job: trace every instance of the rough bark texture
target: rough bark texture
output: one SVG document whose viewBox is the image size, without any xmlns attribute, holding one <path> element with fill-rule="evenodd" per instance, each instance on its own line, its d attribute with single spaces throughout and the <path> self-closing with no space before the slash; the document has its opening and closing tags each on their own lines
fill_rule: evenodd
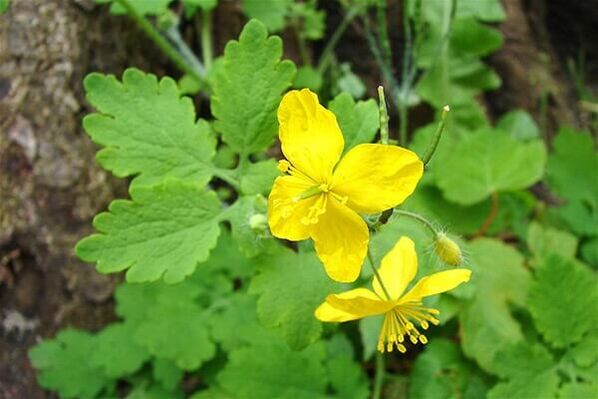
<svg viewBox="0 0 598 399">
<path fill-rule="evenodd" d="M 110 300 L 115 278 L 99 275 L 90 265 L 84 265 L 74 257 L 73 248 L 78 239 L 91 232 L 90 219 L 114 197 L 125 195 L 125 185 L 99 169 L 94 161 L 95 146 L 82 131 L 81 118 L 88 110 L 82 89 L 82 79 L 89 71 L 96 70 L 120 74 L 126 65 L 148 66 L 151 58 L 154 71 L 161 64 L 147 48 L 126 45 L 146 40 L 126 19 L 109 16 L 90 1 L 54 0 L 12 0 L 10 10 L 0 17 L 0 397 L 6 399 L 41 398 L 46 396 L 35 382 L 35 376 L 26 355 L 27 349 L 40 338 L 52 335 L 60 328 L 70 326 L 97 329 L 113 317 Z"/>
<path fill-rule="evenodd" d="M 120 75 L 126 66 L 136 66 L 163 76 L 164 60 L 143 35 L 127 19 L 108 15 L 105 7 L 95 7 L 92 0 L 12 0 L 10 10 L 0 17 L 0 398 L 12 399 L 52 397 L 37 387 L 34 373 L 26 355 L 28 348 L 42 337 L 52 336 L 58 329 L 71 326 L 95 330 L 113 319 L 111 295 L 118 278 L 99 275 L 93 268 L 78 261 L 73 253 L 74 243 L 91 232 L 91 218 L 113 198 L 126 196 L 126 186 L 98 168 L 93 159 L 96 148 L 82 131 L 80 118 L 90 110 L 84 99 L 81 81 L 88 72 L 99 71 Z M 596 7 L 571 11 L 571 2 L 557 1 L 547 3 L 537 0 L 504 0 L 508 20 L 499 26 L 506 38 L 504 48 L 489 60 L 503 78 L 503 88 L 486 96 L 490 111 L 495 116 L 513 108 L 523 108 L 538 117 L 548 132 L 562 124 L 584 125 L 586 119 L 576 110 L 571 81 L 564 67 L 564 57 L 571 54 L 556 26 L 568 33 L 567 27 L 581 23 L 586 25 L 574 28 L 593 50 L 591 35 L 595 35 Z M 372 88 L 379 80 L 378 72 L 358 32 L 350 30 L 339 45 L 340 59 L 356 62 L 355 68 Z M 216 54 L 221 52 L 227 40 L 237 35 L 243 22 L 237 2 L 222 2 L 214 19 Z M 391 38 L 400 40 L 400 24 L 395 19 L 389 25 Z M 190 24 L 184 31 L 186 38 L 193 40 L 193 29 Z M 389 12 L 396 16 L 399 1 L 393 0 Z M 330 22 L 338 21 L 338 15 L 330 15 Z M 289 38 L 286 51 L 294 46 Z M 583 14 L 581 19 L 572 17 L 576 13 Z M 597 54 L 587 53 L 596 61 Z"/>
</svg>

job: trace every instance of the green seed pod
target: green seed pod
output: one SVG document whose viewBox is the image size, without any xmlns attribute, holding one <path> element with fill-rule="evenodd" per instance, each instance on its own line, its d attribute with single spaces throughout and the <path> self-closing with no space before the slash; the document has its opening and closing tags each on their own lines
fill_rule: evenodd
<svg viewBox="0 0 598 399">
<path fill-rule="evenodd" d="M 435 246 L 435 251 L 438 257 L 445 263 L 452 266 L 460 266 L 463 261 L 463 256 L 460 247 L 444 233 L 438 233 L 436 237 Z"/>
</svg>

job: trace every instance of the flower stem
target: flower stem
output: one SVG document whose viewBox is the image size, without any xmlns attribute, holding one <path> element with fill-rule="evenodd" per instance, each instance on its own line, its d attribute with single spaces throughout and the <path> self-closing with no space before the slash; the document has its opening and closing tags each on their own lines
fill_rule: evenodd
<svg viewBox="0 0 598 399">
<path fill-rule="evenodd" d="M 179 69 L 192 76 L 200 82 L 204 80 L 203 76 L 201 71 L 194 68 L 190 65 L 183 55 L 181 55 L 169 41 L 165 39 L 155 27 L 145 18 L 139 14 L 135 8 L 131 5 L 130 0 L 117 0 L 120 5 L 125 9 L 127 13 L 146 34 L 164 53 Z"/>
<path fill-rule="evenodd" d="M 427 166 L 436 150 L 438 145 L 444 129 L 447 116 L 450 110 L 449 106 L 445 105 L 442 110 L 441 117 L 432 141 L 429 145 L 422 159 L 424 166 Z"/>
<path fill-rule="evenodd" d="M 212 65 L 213 56 L 212 45 L 212 13 L 209 11 L 201 11 L 201 40 L 202 56 L 205 67 L 208 72 Z"/>
<path fill-rule="evenodd" d="M 388 144 L 389 140 L 389 119 L 387 107 L 384 90 L 383 86 L 378 86 L 379 104 L 380 136 L 380 140 L 381 144 Z"/>
<path fill-rule="evenodd" d="M 353 6 L 348 10 L 343 19 L 331 36 L 324 49 L 321 55 L 319 60 L 317 70 L 322 74 L 329 66 L 332 59 L 334 49 L 348 26 L 358 14 L 360 7 L 358 6 Z"/>
<path fill-rule="evenodd" d="M 496 192 L 492 192 L 491 197 L 491 208 L 489 213 L 479 230 L 474 234 L 474 237 L 480 237 L 486 234 L 496 217 L 498 213 L 499 207 L 499 197 Z"/>
<path fill-rule="evenodd" d="M 375 360 L 375 369 L 374 386 L 372 395 L 372 399 L 380 399 L 382 390 L 382 386 L 385 374 L 385 366 L 384 357 L 381 353 L 377 352 Z"/>
<path fill-rule="evenodd" d="M 434 237 L 436 237 L 438 233 L 438 232 L 432 223 L 422 216 L 416 213 L 411 212 L 403 210 L 395 209 L 394 208 L 394 213 L 395 213 L 402 216 L 406 216 L 415 220 L 418 222 L 430 231 Z"/>
<path fill-rule="evenodd" d="M 367 256 L 368 256 L 369 263 L 375 277 L 379 283 L 388 301 L 391 301 L 392 299 L 383 282 L 380 275 L 375 266 L 371 252 L 368 250 Z"/>
</svg>

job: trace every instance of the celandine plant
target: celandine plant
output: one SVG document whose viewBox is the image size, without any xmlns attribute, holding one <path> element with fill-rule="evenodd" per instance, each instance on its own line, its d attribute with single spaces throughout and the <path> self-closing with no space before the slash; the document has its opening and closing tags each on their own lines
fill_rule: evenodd
<svg viewBox="0 0 598 399">
<path fill-rule="evenodd" d="M 125 280 L 114 292 L 116 320 L 95 333 L 68 327 L 29 351 L 41 385 L 64 398 L 190 398 L 194 399 L 277 398 L 380 399 L 383 385 L 414 398 L 596 397 L 596 278 L 585 263 L 596 265 L 598 194 L 590 171 L 598 167 L 591 136 L 565 128 L 558 134 L 550 157 L 532 118 L 521 110 L 504 115 L 493 127 L 475 98 L 501 81 L 482 59 L 501 45 L 501 34 L 484 23 L 505 19 L 499 0 L 488 0 L 482 8 L 455 1 L 403 1 L 404 50 L 401 82 L 394 81 L 384 0 L 339 1 L 345 15 L 317 61 L 303 50 L 301 65 L 282 59 L 282 40 L 267 33 L 284 29 L 296 33 L 300 48 L 324 35 L 324 13 L 314 1 L 276 1 L 267 9 L 261 0 L 243 0 L 243 12 L 264 21 L 251 20 L 216 60 L 211 51 L 211 14 L 217 0 L 179 0 L 179 10 L 197 23 L 202 51 L 201 61 L 190 51 L 177 29 L 178 19 L 168 7 L 175 1 L 100 0 L 111 3 L 113 13 L 127 13 L 185 74 L 179 81 L 128 68 L 121 77 L 92 73 L 84 81 L 87 98 L 96 111 L 83 119 L 84 130 L 100 148 L 96 158 L 100 166 L 117 177 L 130 179 L 129 199 L 116 199 L 92 221 L 96 232 L 77 243 L 76 254 L 105 274 L 125 272 Z M 364 99 L 365 87 L 345 63 L 336 63 L 332 49 L 350 23 L 360 23 L 400 121 L 398 140 L 390 140 L 384 90 L 379 87 L 379 101 Z M 424 102 L 436 111 L 437 121 L 415 130 L 408 143 L 408 108 Z M 541 180 L 546 167 L 546 185 L 567 202 L 563 207 L 548 207 L 526 189 Z M 212 111 L 197 114 L 191 96 L 199 93 Z M 275 157 L 277 134 L 284 154 Z M 440 225 L 464 237 L 457 240 Z M 567 334 L 563 334 L 562 320 L 568 320 Z M 408 377 L 392 370 L 410 370 Z M 147 16 L 158 16 L 156 25 Z"/>
</svg>

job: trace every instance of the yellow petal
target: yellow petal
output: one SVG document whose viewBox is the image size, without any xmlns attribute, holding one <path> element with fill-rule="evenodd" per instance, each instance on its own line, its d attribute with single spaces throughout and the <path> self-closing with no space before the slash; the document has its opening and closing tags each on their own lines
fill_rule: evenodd
<svg viewBox="0 0 598 399">
<path fill-rule="evenodd" d="M 340 322 L 358 319 L 368 316 L 384 313 L 393 307 L 394 303 L 381 300 L 374 292 L 364 288 L 358 288 L 339 294 L 330 295 L 326 298 L 325 302 L 316 309 L 315 315 L 319 320 L 329 322 Z"/>
<path fill-rule="evenodd" d="M 369 238 L 369 232 L 367 226 L 361 217 L 329 195 L 325 213 L 319 216 L 319 222 L 312 227 L 311 236 L 315 242 L 316 253 L 323 263 L 330 278 L 340 282 L 353 282 L 359 276 L 362 264 L 366 255 Z"/>
<path fill-rule="evenodd" d="M 414 242 L 409 237 L 401 237 L 392 250 L 385 255 L 378 270 L 386 289 L 387 289 L 392 300 L 397 300 L 404 291 L 406 287 L 413 279 L 417 272 L 418 264 L 417 255 Z M 385 294 L 376 277 L 373 277 L 373 290 L 380 296 L 384 298 Z"/>
<path fill-rule="evenodd" d="M 397 146 L 374 144 L 362 144 L 352 148 L 341 161 L 335 171 L 331 190 L 339 195 L 348 197 L 348 206 L 355 211 L 366 214 L 379 212 L 393 207 L 403 202 L 414 190 L 423 173 L 423 164 L 414 152 Z"/>
<path fill-rule="evenodd" d="M 307 180 L 297 176 L 281 176 L 276 179 L 268 199 L 268 221 L 270 229 L 273 235 L 277 237 L 294 241 L 304 240 L 310 237 L 308 225 L 302 223 L 301 219 L 308 214 L 310 208 L 317 200 L 316 196 L 298 201 L 294 198 L 309 188 L 312 183 Z"/>
<path fill-rule="evenodd" d="M 344 147 L 344 140 L 334 114 L 319 104 L 318 98 L 316 94 L 307 89 L 299 91 L 295 90 L 289 92 L 284 96 L 278 109 L 278 119 L 280 124 L 279 135 L 283 152 L 286 158 L 298 169 L 320 183 L 327 183 Z"/>
<path fill-rule="evenodd" d="M 424 297 L 433 295 L 448 291 L 460 285 L 461 283 L 469 281 L 471 274 L 471 270 L 465 269 L 454 269 L 436 273 L 421 279 L 404 297 L 400 298 L 400 303 L 419 300 Z"/>
</svg>

